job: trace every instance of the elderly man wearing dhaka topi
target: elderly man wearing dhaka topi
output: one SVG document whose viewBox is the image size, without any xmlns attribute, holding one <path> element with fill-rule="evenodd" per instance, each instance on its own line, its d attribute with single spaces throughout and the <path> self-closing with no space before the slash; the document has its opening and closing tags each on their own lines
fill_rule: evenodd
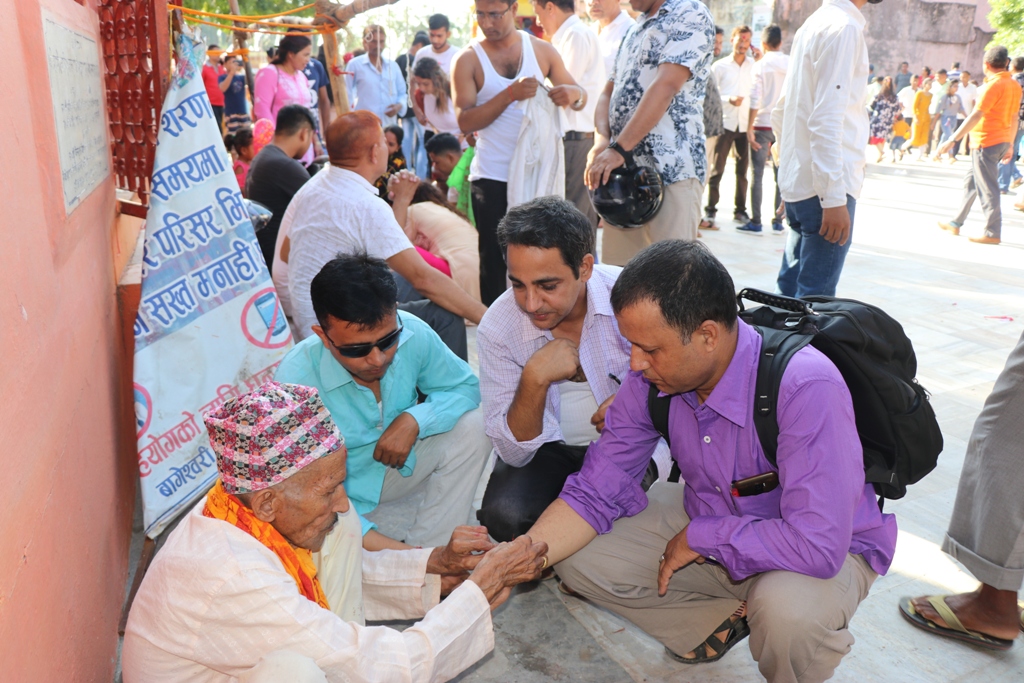
<svg viewBox="0 0 1024 683">
<path fill-rule="evenodd" d="M 212 491 L 182 519 L 154 560 L 136 596 L 127 625 L 122 656 L 124 682 L 278 683 L 420 681 L 447 681 L 484 656 L 494 645 L 490 610 L 507 600 L 512 585 L 537 578 L 547 563 L 546 548 L 524 536 L 509 544 L 493 545 L 483 527 L 458 527 L 446 547 L 372 552 L 362 550 L 360 524 L 345 494 L 346 450 L 337 427 L 314 388 L 270 382 L 205 416 L 220 476 Z M 366 627 L 365 620 L 423 619 L 401 633 L 385 627 Z"/>
</svg>

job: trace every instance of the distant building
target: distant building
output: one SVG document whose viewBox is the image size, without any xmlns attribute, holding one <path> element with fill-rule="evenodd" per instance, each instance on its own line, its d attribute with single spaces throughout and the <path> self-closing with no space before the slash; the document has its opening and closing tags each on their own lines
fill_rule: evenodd
<svg viewBox="0 0 1024 683">
<path fill-rule="evenodd" d="M 986 18 L 990 10 L 989 0 L 961 0 L 957 2 L 935 2 L 923 0 L 888 0 L 876 5 L 866 5 L 863 10 L 868 21 L 865 35 L 871 62 L 877 75 L 891 75 L 897 71 L 901 61 L 908 61 L 912 73 L 918 73 L 923 66 L 930 66 L 934 72 L 941 68 L 949 69 L 953 62 L 958 62 L 980 80 L 982 76 L 982 56 L 995 31 Z M 771 22 L 781 26 L 784 38 L 783 50 L 788 51 L 795 32 L 812 12 L 821 6 L 821 0 L 705 0 L 717 24 L 725 29 L 727 36 L 733 26 L 745 24 L 754 28 L 755 45 L 759 43 L 759 30 Z"/>
</svg>

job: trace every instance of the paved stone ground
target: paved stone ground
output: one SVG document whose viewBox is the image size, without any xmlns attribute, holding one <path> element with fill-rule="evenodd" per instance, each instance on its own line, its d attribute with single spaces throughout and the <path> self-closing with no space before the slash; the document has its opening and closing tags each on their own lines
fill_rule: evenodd
<svg viewBox="0 0 1024 683">
<path fill-rule="evenodd" d="M 935 223 L 956 213 L 966 162 L 941 166 L 927 162 L 871 165 L 856 213 L 854 240 L 837 294 L 877 304 L 903 323 L 918 352 L 920 382 L 930 391 L 946 444 L 938 468 L 900 501 L 887 503 L 886 510 L 897 514 L 900 531 L 895 561 L 888 575 L 879 579 L 851 623 L 857 641 L 832 680 L 865 682 L 970 681 L 1024 681 L 1024 647 L 1019 642 L 1012 652 L 995 654 L 928 635 L 906 624 L 896 611 L 900 596 L 974 589 L 976 582 L 939 549 L 949 519 L 970 429 L 1009 352 L 1024 328 L 1024 214 L 1012 210 L 1013 197 L 1004 196 L 1004 243 L 999 247 L 976 245 L 942 232 Z M 737 647 L 718 663 L 696 667 L 677 664 L 664 655 L 661 645 L 612 613 L 558 593 L 553 581 L 522 588 L 495 615 L 496 651 L 458 678 L 463 683 L 569 681 L 608 683 L 651 681 L 744 683 L 762 680 L 745 644 Z M 720 231 L 704 233 L 704 240 L 729 269 L 738 288 L 748 286 L 772 290 L 786 239 L 770 234 L 758 237 L 735 232 L 730 201 L 719 205 Z M 733 197 L 731 165 L 722 186 L 722 198 Z M 965 233 L 980 227 L 980 208 L 966 225 Z M 470 330 L 471 360 L 475 364 L 475 330 Z M 399 528 L 401 515 L 395 509 L 390 516 Z"/>
</svg>

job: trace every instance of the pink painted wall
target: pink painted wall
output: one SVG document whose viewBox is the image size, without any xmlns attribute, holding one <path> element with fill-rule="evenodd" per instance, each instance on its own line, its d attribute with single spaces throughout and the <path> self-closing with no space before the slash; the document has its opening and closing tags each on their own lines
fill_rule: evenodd
<svg viewBox="0 0 1024 683">
<path fill-rule="evenodd" d="M 0 153 L 0 411 L 0 499 L 3 509 L 0 525 L 0 680 L 18 682 L 112 681 L 114 670 L 118 622 L 125 589 L 135 483 L 132 435 L 122 394 L 130 353 L 123 340 L 115 277 L 115 196 L 111 178 L 99 186 L 69 216 L 65 215 L 42 29 L 41 6 L 45 6 L 69 26 L 95 36 L 99 25 L 92 0 L 0 0 L 0 45 L 4 45 L 4 66 L 0 73 L 3 119 Z"/>
</svg>

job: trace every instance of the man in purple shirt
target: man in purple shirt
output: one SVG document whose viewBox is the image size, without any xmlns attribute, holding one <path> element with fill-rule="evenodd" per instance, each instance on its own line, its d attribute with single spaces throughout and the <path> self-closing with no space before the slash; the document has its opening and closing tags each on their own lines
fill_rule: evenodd
<svg viewBox="0 0 1024 683">
<path fill-rule="evenodd" d="M 567 588 L 627 618 L 664 643 L 671 657 L 690 664 L 715 660 L 749 633 L 752 653 L 767 681 L 808 683 L 828 679 L 854 642 L 847 625 L 877 576 L 888 571 L 896 544 L 895 517 L 880 513 L 871 486 L 866 483 L 850 393 L 835 365 L 810 346 L 793 356 L 782 379 L 777 412 L 780 429 L 776 470 L 764 457 L 753 422 L 753 392 L 761 343 L 758 331 L 737 319 L 734 283 L 723 265 L 699 242 L 666 241 L 649 246 L 626 266 L 612 290 L 612 303 L 620 331 L 631 342 L 631 369 L 606 416 L 605 430 L 588 451 L 581 471 L 568 479 L 561 494 L 529 532 L 533 540 L 549 543 L 549 560 Z M 672 457 L 679 464 L 684 484 L 657 483 L 645 494 L 639 484 L 659 436 L 651 421 L 647 401 L 650 384 L 670 397 L 669 432 Z M 763 474 L 777 485 L 761 493 L 743 481 Z"/>
</svg>

